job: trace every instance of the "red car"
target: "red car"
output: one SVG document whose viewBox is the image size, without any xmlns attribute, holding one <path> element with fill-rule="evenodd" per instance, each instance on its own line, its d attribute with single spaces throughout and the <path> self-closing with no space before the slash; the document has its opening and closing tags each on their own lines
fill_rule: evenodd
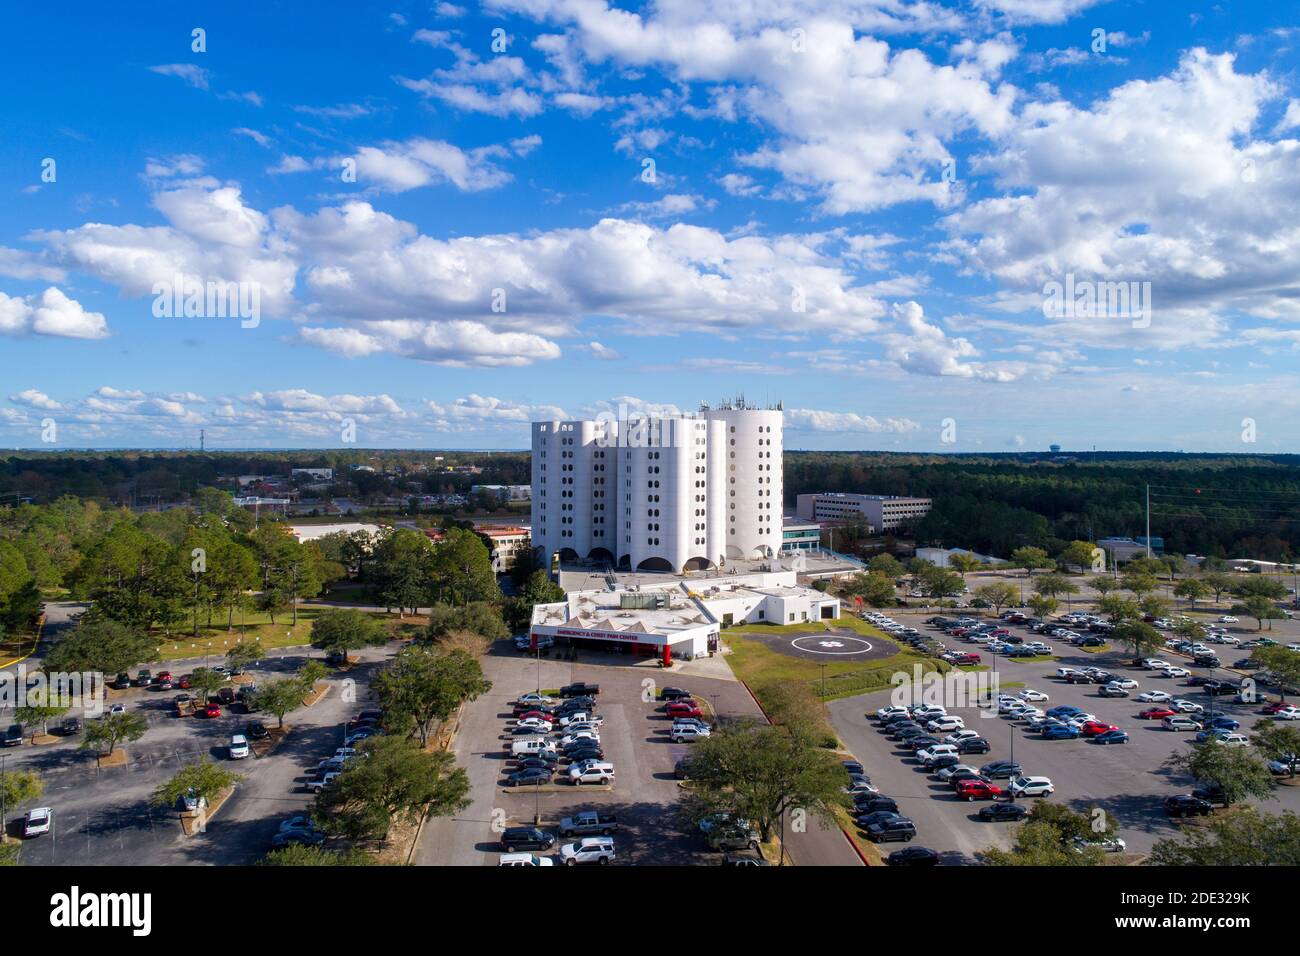
<svg viewBox="0 0 1300 956">
<path fill-rule="evenodd" d="M 215 702 L 209 702 L 205 707 L 204 712 L 204 716 L 208 718 L 215 718 L 223 716 L 220 704 Z"/>
<path fill-rule="evenodd" d="M 176 681 L 176 686 L 182 689 L 190 689 L 191 685 L 191 674 L 184 674 Z"/>
<path fill-rule="evenodd" d="M 1270 715 L 1276 714 L 1282 710 L 1293 705 L 1281 700 L 1274 703 L 1268 704 L 1262 708 L 1262 713 Z"/>
<path fill-rule="evenodd" d="M 1152 707 L 1140 712 L 1137 716 L 1143 719 L 1150 719 L 1157 720 L 1176 715 L 1177 712 L 1165 707 Z"/>
<path fill-rule="evenodd" d="M 533 710 L 522 713 L 518 717 L 519 720 L 534 718 L 541 719 L 549 723 L 553 723 L 556 719 L 554 715 L 540 710 Z"/>
<path fill-rule="evenodd" d="M 1083 737 L 1088 738 L 1094 737 L 1112 730 L 1119 730 L 1117 726 L 1098 721 L 1089 721 L 1082 724 L 1081 731 Z"/>
<path fill-rule="evenodd" d="M 669 704 L 665 708 L 665 712 L 669 718 L 686 717 L 701 718 L 703 715 L 697 704 L 691 700 L 680 700 Z"/>
<path fill-rule="evenodd" d="M 1004 795 L 1004 789 L 986 781 L 974 780 L 961 780 L 956 787 L 956 794 L 959 799 L 964 799 L 968 801 L 983 800 L 994 800 Z"/>
</svg>

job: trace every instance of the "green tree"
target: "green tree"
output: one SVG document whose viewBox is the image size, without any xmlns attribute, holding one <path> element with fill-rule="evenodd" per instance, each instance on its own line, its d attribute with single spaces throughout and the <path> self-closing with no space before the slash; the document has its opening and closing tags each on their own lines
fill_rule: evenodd
<svg viewBox="0 0 1300 956">
<path fill-rule="evenodd" d="M 1094 551 L 1098 550 L 1096 545 L 1088 541 L 1074 540 L 1058 556 L 1059 563 L 1066 567 L 1075 566 L 1080 573 L 1085 573 L 1092 568 L 1094 559 Z"/>
<path fill-rule="evenodd" d="M 263 647 L 259 641 L 242 640 L 229 651 L 226 656 L 226 664 L 233 670 L 243 670 L 256 661 L 264 659 L 266 655 Z"/>
<path fill-rule="evenodd" d="M 1212 571 L 1201 575 L 1199 580 L 1213 591 L 1215 604 L 1219 603 L 1223 594 L 1233 589 L 1237 582 L 1239 576 L 1221 571 Z"/>
<path fill-rule="evenodd" d="M 379 646 L 387 643 L 388 635 L 382 620 L 374 615 L 354 609 L 330 609 L 320 613 L 312 623 L 311 636 L 312 646 L 330 653 L 344 653 L 370 646 Z"/>
<path fill-rule="evenodd" d="M 511 632 L 496 606 L 485 602 L 472 602 L 461 606 L 453 606 L 445 604 L 435 604 L 430 609 L 426 635 L 427 641 L 436 642 L 453 632 L 466 631 L 478 634 L 490 641 L 500 640 L 510 636 Z M 531 614 L 531 603 L 528 608 Z"/>
<path fill-rule="evenodd" d="M 978 586 L 973 592 L 974 597 L 983 601 L 994 608 L 995 612 L 1000 612 L 1003 607 L 1011 605 L 1019 599 L 1019 589 L 1013 585 L 1003 581 L 997 581 Z"/>
<path fill-rule="evenodd" d="M 296 676 L 303 688 L 304 695 L 310 693 L 318 682 L 324 680 L 328 675 L 329 671 L 321 661 L 308 658 L 298 669 Z"/>
<path fill-rule="evenodd" d="M 499 602 L 501 595 L 492 566 L 490 553 L 478 535 L 468 530 L 456 528 L 447 530 L 442 541 L 434 548 L 429 564 L 431 579 L 431 597 L 433 601 L 455 604 L 465 604 L 473 602 Z"/>
<path fill-rule="evenodd" d="M 948 565 L 951 569 L 961 575 L 963 579 L 967 573 L 977 570 L 983 566 L 983 562 L 972 555 L 962 552 L 955 552 L 949 556 Z"/>
<path fill-rule="evenodd" d="M 1250 749 L 1242 747 L 1231 747 L 1211 739 L 1187 751 L 1175 752 L 1166 762 L 1166 766 L 1189 773 L 1200 784 L 1216 784 L 1222 788 L 1226 807 L 1248 798 L 1273 799 L 1271 774 L 1265 763 Z"/>
<path fill-rule="evenodd" d="M 1056 564 L 1044 549 L 1032 546 L 1023 546 L 1011 551 L 1010 561 L 1011 565 L 1025 570 L 1027 575 L 1031 577 L 1035 569 L 1054 568 Z"/>
<path fill-rule="evenodd" d="M 1100 614 L 1105 616 L 1112 624 L 1117 625 L 1123 621 L 1140 619 L 1141 613 L 1137 602 L 1114 594 L 1109 594 L 1100 599 L 1097 604 L 1097 609 Z"/>
<path fill-rule="evenodd" d="M 1185 600 L 1193 606 L 1199 601 L 1208 596 L 1212 590 L 1203 580 L 1196 578 L 1183 578 L 1174 588 L 1174 595 Z"/>
<path fill-rule="evenodd" d="M 15 770 L 0 773 L 0 834 L 7 834 L 7 821 L 4 814 L 9 810 L 25 802 L 38 800 L 44 792 L 44 784 L 39 775 L 32 771 Z"/>
<path fill-rule="evenodd" d="M 1035 617 L 1046 620 L 1056 613 L 1059 607 L 1059 603 L 1057 599 L 1040 594 L 1033 594 L 1027 602 Z"/>
<path fill-rule="evenodd" d="M 1050 597 L 1058 598 L 1064 595 L 1069 603 L 1070 596 L 1078 593 L 1080 589 L 1078 585 L 1063 574 L 1055 571 L 1041 576 L 1035 582 L 1034 589 L 1036 593 Z"/>
<path fill-rule="evenodd" d="M 116 674 L 128 671 L 139 664 L 159 660 L 158 643 L 146 633 L 134 627 L 111 620 L 94 618 L 87 620 L 83 618 L 82 622 L 67 635 L 59 639 L 46 656 L 46 666 L 51 671 L 70 672 L 99 672 L 107 674 Z"/>
<path fill-rule="evenodd" d="M 253 695 L 253 709 L 266 711 L 276 717 L 280 728 L 284 728 L 284 720 L 287 715 L 303 705 L 306 692 L 303 682 L 297 677 L 285 678 L 272 682 L 261 688 Z"/>
<path fill-rule="evenodd" d="M 861 596 L 864 602 L 873 607 L 885 607 L 895 605 L 897 598 L 897 593 L 894 579 L 879 571 L 872 571 L 866 574 L 855 575 L 848 583 L 845 589 L 848 594 Z"/>
<path fill-rule="evenodd" d="M 1207 827 L 1185 827 L 1177 836 L 1158 840 L 1151 850 L 1150 861 L 1153 865 L 1217 867 L 1262 866 L 1300 866 L 1300 819 L 1289 810 L 1277 815 L 1265 814 L 1250 806 L 1244 806 L 1229 814 L 1222 815 L 1210 821 Z"/>
<path fill-rule="evenodd" d="M 1279 619 L 1284 616 L 1273 600 L 1266 597 L 1256 595 L 1248 597 L 1240 606 L 1243 612 L 1257 620 L 1257 631 L 1263 629 L 1263 621 L 1268 620 Z"/>
<path fill-rule="evenodd" d="M 532 610 L 535 605 L 553 603 L 564 599 L 564 591 L 542 571 L 536 571 L 520 584 L 517 595 L 507 600 L 504 607 L 505 623 L 508 629 L 507 633 L 520 633 L 528 629 L 531 620 Z M 483 636 L 496 639 L 485 633 Z"/>
<path fill-rule="evenodd" d="M 242 776 L 231 771 L 205 757 L 184 766 L 172 778 L 155 788 L 150 798 L 151 805 L 164 808 L 176 806 L 184 796 L 192 793 L 211 804 L 219 794 L 242 780 Z"/>
<path fill-rule="evenodd" d="M 347 768 L 317 795 L 314 812 L 327 831 L 354 841 L 384 839 L 394 824 L 418 819 L 423 814 L 444 815 L 468 808 L 469 781 L 464 769 L 456 766 L 453 755 L 444 751 L 426 752 L 409 739 L 395 736 L 381 736 L 367 739 L 359 749 L 363 756 L 349 764 Z"/>
<path fill-rule="evenodd" d="M 1135 659 L 1143 658 L 1164 645 L 1163 639 L 1159 631 L 1143 621 L 1127 619 L 1118 623 L 1111 635 L 1112 639 L 1130 650 Z"/>
<path fill-rule="evenodd" d="M 833 821 L 835 809 L 849 805 L 843 787 L 843 770 L 833 752 L 811 745 L 807 740 L 778 727 L 740 720 L 728 723 L 691 747 L 691 776 L 686 785 L 693 798 L 687 808 L 688 815 L 700 817 L 708 813 L 725 812 L 755 823 L 765 843 L 771 840 L 774 829 L 787 811 L 797 806 L 825 822 Z"/>
<path fill-rule="evenodd" d="M 226 684 L 226 678 L 221 674 L 207 667 L 200 667 L 193 670 L 190 679 L 190 688 L 198 700 L 205 702 Z"/>
<path fill-rule="evenodd" d="M 438 722 L 448 719 L 462 702 L 474 699 L 491 689 L 492 684 L 484 678 L 478 661 L 462 650 L 441 654 L 429 649 L 413 646 L 402 649 L 372 682 L 372 690 L 384 713 L 385 723 L 395 730 L 405 730 L 418 737 L 422 746 L 427 745 L 430 734 Z"/>
<path fill-rule="evenodd" d="M 390 609 L 396 607 L 401 618 L 409 608 L 412 614 L 427 597 L 430 585 L 430 565 L 433 546 L 427 536 L 420 532 L 409 529 L 398 529 L 384 533 L 375 546 L 371 581 L 381 603 Z"/>
<path fill-rule="evenodd" d="M 1289 777 L 1296 777 L 1297 758 L 1300 754 L 1300 728 L 1269 719 L 1261 719 L 1254 724 L 1252 742 L 1256 748 L 1266 759 L 1284 762 L 1289 766 Z"/>
<path fill-rule="evenodd" d="M 130 743 L 141 738 L 147 730 L 147 722 L 142 715 L 134 713 L 122 713 L 118 714 L 107 714 L 99 719 L 87 722 L 83 739 L 80 745 L 81 749 L 98 749 L 103 756 L 111 756 L 115 751 L 117 745 Z"/>
<path fill-rule="evenodd" d="M 70 709 L 67 705 L 62 706 L 52 703 L 30 703 L 15 710 L 15 719 L 19 722 L 25 724 L 40 724 L 42 735 L 48 735 L 48 725 L 49 721 L 66 713 Z"/>
<path fill-rule="evenodd" d="M 924 571 L 919 577 L 920 589 L 930 597 L 940 601 L 963 593 L 965 586 L 960 575 L 954 572 L 935 567 Z"/>
<path fill-rule="evenodd" d="M 1119 582 L 1113 578 L 1102 575 L 1098 575 L 1090 579 L 1088 583 L 1093 589 L 1103 597 L 1107 596 L 1111 592 L 1120 588 Z"/>
<path fill-rule="evenodd" d="M 1283 646 L 1257 646 L 1251 653 L 1251 660 L 1261 669 L 1271 674 L 1279 685 L 1281 697 L 1284 701 L 1287 689 L 1300 684 L 1300 655 Z"/>
<path fill-rule="evenodd" d="M 1104 860 L 1104 850 L 1090 844 L 1108 835 L 1105 817 L 1096 813 L 1084 814 L 1059 804 L 1041 802 L 1036 804 L 1025 822 L 1017 829 L 1013 847 L 1009 850 L 993 847 L 980 854 L 983 864 L 991 866 L 1096 866 Z"/>
<path fill-rule="evenodd" d="M 1143 614 L 1158 619 L 1167 618 L 1172 611 L 1172 606 L 1169 600 L 1161 595 L 1155 594 L 1148 594 L 1141 599 L 1139 606 Z"/>
<path fill-rule="evenodd" d="M 258 866 L 310 867 L 323 866 L 374 866 L 375 860 L 373 856 L 357 849 L 341 850 L 331 850 L 323 847 L 298 844 L 278 849 L 273 849 L 257 862 Z"/>
<path fill-rule="evenodd" d="M 896 581 L 904 576 L 905 570 L 902 564 L 890 553 L 881 553 L 872 557 L 867 565 L 869 571 L 881 573 Z"/>
<path fill-rule="evenodd" d="M 1140 573 L 1126 573 L 1123 578 L 1123 586 L 1139 599 L 1153 591 L 1159 586 L 1158 579 L 1151 575 Z"/>
</svg>

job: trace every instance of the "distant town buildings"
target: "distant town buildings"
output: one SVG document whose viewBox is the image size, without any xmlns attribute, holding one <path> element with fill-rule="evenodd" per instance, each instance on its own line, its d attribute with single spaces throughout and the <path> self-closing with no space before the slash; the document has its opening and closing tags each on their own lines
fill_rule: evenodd
<svg viewBox="0 0 1300 956">
<path fill-rule="evenodd" d="M 334 476 L 334 470 L 331 468 L 293 468 L 291 471 L 291 478 L 308 478 L 320 481 L 332 481 Z"/>
<path fill-rule="evenodd" d="M 831 521 L 849 521 L 859 518 L 870 527 L 873 533 L 884 533 L 912 524 L 929 513 L 932 503 L 929 498 L 824 492 L 798 495 L 796 499 L 796 515 L 806 520 Z"/>
<path fill-rule="evenodd" d="M 516 501 L 523 501 L 531 499 L 531 485 L 479 485 L 471 485 L 471 494 L 484 493 L 494 494 L 501 502 Z"/>
</svg>

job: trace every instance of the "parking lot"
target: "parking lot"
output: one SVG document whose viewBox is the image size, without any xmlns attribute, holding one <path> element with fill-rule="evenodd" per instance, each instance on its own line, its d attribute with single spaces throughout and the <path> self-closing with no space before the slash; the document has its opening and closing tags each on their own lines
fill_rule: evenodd
<svg viewBox="0 0 1300 956">
<path fill-rule="evenodd" d="M 1051 700 L 1034 705 L 1043 710 L 1059 705 L 1074 705 L 1129 733 L 1129 744 L 1102 746 L 1085 739 L 1045 740 L 1022 724 L 975 707 L 947 709 L 991 742 L 991 753 L 961 759 L 976 768 L 996 759 L 1015 759 L 1027 775 L 1051 777 L 1056 793 L 1045 798 L 1081 811 L 1099 806 L 1118 827 L 1130 853 L 1146 853 L 1157 839 L 1175 834 L 1177 825 L 1166 818 L 1161 805 L 1164 796 L 1189 792 L 1194 782 L 1164 766 L 1170 755 L 1191 746 L 1196 733 L 1165 731 L 1159 721 L 1137 719 L 1136 714 L 1150 705 L 1132 699 L 1143 690 L 1162 690 L 1210 707 L 1211 697 L 1196 686 L 1130 665 L 1131 655 L 1119 649 L 1090 654 L 1050 638 L 1059 661 L 1022 661 L 981 653 L 1007 694 L 1030 688 L 1046 693 Z M 1012 825 L 979 821 L 977 814 L 984 803 L 959 801 L 948 786 L 937 781 L 864 715 L 890 703 L 889 691 L 833 701 L 829 706 L 835 728 L 881 792 L 898 800 L 899 812 L 915 821 L 918 833 L 915 843 L 939 851 L 948 863 L 971 862 L 979 851 L 991 845 L 1010 846 Z M 1100 667 L 1140 683 L 1129 698 L 1099 697 L 1097 684 L 1069 684 L 1055 675 L 1057 667 Z M 1261 716 L 1258 705 L 1234 704 L 1228 696 L 1214 699 L 1215 711 L 1238 719 L 1246 730 Z M 1300 810 L 1300 788 L 1282 784 L 1273 789 L 1277 799 L 1266 802 L 1269 811 Z M 920 621 L 927 613 L 891 615 L 933 635 Z M 968 649 L 961 641 L 941 637 L 951 648 Z M 1156 655 L 1177 662 L 1173 652 Z"/>
<path fill-rule="evenodd" d="M 648 687 L 668 685 L 687 689 L 709 710 L 726 717 L 763 718 L 757 705 L 740 682 L 688 676 L 586 655 L 580 664 L 542 660 L 540 666 L 530 657 L 506 650 L 483 659 L 485 673 L 493 682 L 493 691 L 466 706 L 454 749 L 471 780 L 471 807 L 453 817 L 433 819 L 426 826 L 416 862 L 427 865 L 498 865 L 500 832 L 507 826 L 530 824 L 538 817 L 544 830 L 554 831 L 560 818 L 590 809 L 617 815 L 619 826 L 615 838 L 618 864 L 680 865 L 721 863 L 724 854 L 708 850 L 699 834 L 676 819 L 681 790 L 674 774 L 675 763 L 692 745 L 672 743 L 667 732 L 672 722 L 661 712 L 662 702 L 642 699 Z M 500 785 L 511 764 L 506 759 L 513 702 L 520 695 L 540 688 L 556 688 L 575 681 L 597 682 L 601 689 L 595 710 L 604 720 L 599 737 L 605 760 L 615 764 L 616 780 L 609 792 L 595 786 L 511 789 Z M 840 830 L 813 826 L 805 834 L 787 834 L 787 847 L 795 862 L 857 863 L 851 848 Z"/>
<path fill-rule="evenodd" d="M 50 834 L 24 841 L 21 859 L 25 865 L 104 865 L 249 864 L 265 854 L 282 818 L 304 811 L 312 797 L 300 787 L 306 770 L 339 746 L 342 724 L 364 704 L 369 674 L 387 652 L 379 648 L 345 675 L 331 673 L 328 692 L 315 705 L 292 712 L 285 721 L 293 730 L 268 756 L 230 762 L 227 754 L 231 735 L 242 732 L 251 716 L 275 727 L 274 717 L 225 712 L 220 718 L 175 717 L 169 693 L 136 688 L 113 699 L 144 715 L 149 727 L 143 738 L 126 746 L 130 759 L 126 766 L 97 769 L 94 754 L 78 749 L 79 736 L 41 747 L 29 743 L 5 751 L 8 770 L 31 769 L 42 774 L 47 790 L 37 803 L 54 809 L 54 825 Z M 185 765 L 203 757 L 226 763 L 245 778 L 201 834 L 184 838 L 175 810 L 149 807 L 149 794 Z M 290 673 L 302 664 L 304 655 L 290 653 L 261 663 L 259 674 Z M 203 664 L 199 662 L 171 662 L 170 667 L 176 674 Z M 20 816 L 27 806 L 9 812 L 11 820 Z"/>
</svg>

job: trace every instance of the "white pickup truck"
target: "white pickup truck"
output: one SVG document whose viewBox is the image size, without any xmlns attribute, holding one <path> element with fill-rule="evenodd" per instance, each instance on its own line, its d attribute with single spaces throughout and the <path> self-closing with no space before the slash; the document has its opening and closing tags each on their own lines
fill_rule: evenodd
<svg viewBox="0 0 1300 956">
<path fill-rule="evenodd" d="M 615 815 L 596 811 L 584 811 L 562 819 L 559 826 L 560 836 L 565 837 L 577 835 L 611 835 L 619 829 L 619 824 Z"/>
</svg>

